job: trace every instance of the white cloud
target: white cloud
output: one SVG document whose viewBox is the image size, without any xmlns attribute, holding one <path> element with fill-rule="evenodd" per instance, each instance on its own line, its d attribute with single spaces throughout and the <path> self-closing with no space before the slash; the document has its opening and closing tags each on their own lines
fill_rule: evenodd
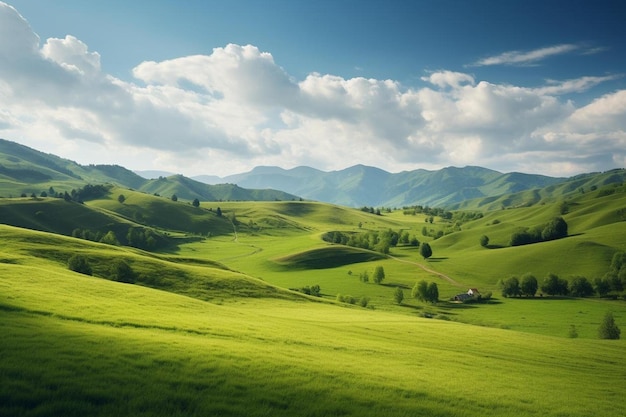
<svg viewBox="0 0 626 417">
<path fill-rule="evenodd" d="M 509 65 L 532 65 L 542 60 L 556 55 L 560 55 L 580 49 L 580 46 L 575 44 L 561 44 L 528 51 L 510 51 L 494 56 L 484 58 L 470 65 L 471 66 Z"/>
<path fill-rule="evenodd" d="M 396 81 L 358 77 L 349 79 L 330 74 L 313 73 L 297 81 L 276 63 L 272 55 L 251 45 L 227 45 L 213 50 L 211 54 L 182 57 L 160 62 L 142 62 L 133 69 L 134 82 L 123 81 L 102 72 L 99 54 L 73 36 L 41 42 L 28 24 L 12 7 L 0 2 L 0 136 L 85 163 L 118 163 L 132 169 L 159 169 L 192 175 L 206 174 L 226 175 L 250 169 L 256 165 L 311 165 L 321 169 L 340 169 L 360 162 L 394 171 L 455 165 L 481 165 L 505 171 L 523 170 L 555 175 L 600 169 L 626 160 L 626 91 L 617 91 L 579 109 L 558 95 L 583 91 L 617 76 L 583 77 L 574 80 L 550 81 L 531 89 L 479 80 L 476 75 L 444 70 L 426 74 L 423 88 L 407 89 Z M 526 63 L 575 49 L 571 44 L 534 51 L 500 56 L 500 62 Z"/>
</svg>

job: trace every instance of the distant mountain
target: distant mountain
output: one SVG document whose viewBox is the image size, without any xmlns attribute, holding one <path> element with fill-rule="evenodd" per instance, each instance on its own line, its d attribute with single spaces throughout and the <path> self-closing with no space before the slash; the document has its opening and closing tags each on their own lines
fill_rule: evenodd
<svg viewBox="0 0 626 417">
<path fill-rule="evenodd" d="M 448 206 L 472 199 L 495 196 L 562 183 L 566 178 L 554 178 L 545 176 L 519 173 L 509 173 L 505 174 L 485 168 L 470 166 L 462 168 L 450 167 L 435 171 L 419 170 L 391 173 L 377 168 L 361 165 L 356 165 L 340 171 L 325 172 L 308 167 L 299 167 L 287 170 L 277 167 L 257 167 L 249 172 L 225 177 L 221 180 L 248 188 L 269 188 L 280 189 L 307 199 L 315 200 L 353 207 L 399 207 L 413 205 Z"/>
<path fill-rule="evenodd" d="M 175 194 L 181 199 L 192 200 L 197 198 L 203 201 L 238 200 L 256 201 L 293 200 L 300 197 L 268 187 L 261 190 L 246 189 L 234 184 L 209 185 L 180 175 L 158 176 L 153 179 L 147 179 L 123 167 L 116 165 L 90 165 L 84 166 L 72 161 L 51 154 L 47 154 L 14 142 L 0 139 L 0 197 L 39 194 L 52 188 L 57 192 L 71 191 L 89 184 L 100 184 L 109 183 L 153 194 L 168 196 Z"/>
</svg>

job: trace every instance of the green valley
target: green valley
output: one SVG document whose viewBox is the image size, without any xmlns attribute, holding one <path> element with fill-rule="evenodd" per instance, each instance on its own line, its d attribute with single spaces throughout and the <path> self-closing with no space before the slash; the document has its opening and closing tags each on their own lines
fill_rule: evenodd
<svg viewBox="0 0 626 417">
<path fill-rule="evenodd" d="M 293 198 L 280 201 L 239 201 L 238 197 L 219 199 L 170 198 L 181 188 L 169 188 L 166 195 L 110 181 L 84 195 L 86 181 L 59 179 L 53 184 L 34 174 L 28 177 L 33 189 L 75 190 L 69 197 L 32 195 L 0 199 L 0 416 L 210 416 L 381 416 L 564 416 L 622 415 L 626 410 L 621 399 L 626 393 L 625 341 L 599 339 L 599 327 L 609 312 L 620 329 L 626 329 L 626 201 L 626 187 L 611 172 L 586 176 L 575 184 L 464 202 L 457 208 L 404 207 L 369 210 Z M 511 244 L 514 233 L 540 234 L 557 217 L 567 224 L 567 236 L 516 246 Z M 531 274 L 537 281 L 536 295 L 503 296 L 503 282 L 515 277 L 521 282 Z M 415 297 L 420 282 L 438 288 L 438 303 L 427 302 Z M 48 172 L 35 163 L 28 169 L 51 176 L 63 174 L 60 161 L 46 159 Z M 564 294 L 552 294 L 546 282 L 551 275 L 570 286 Z M 594 292 L 581 296 L 571 291 L 584 277 Z M 433 249 L 430 257 L 419 251 L 427 243 Z M 77 258 L 87 270 L 71 267 Z M 188 185 L 184 178 L 168 178 Z M 466 296 L 469 289 L 482 296 Z"/>
</svg>

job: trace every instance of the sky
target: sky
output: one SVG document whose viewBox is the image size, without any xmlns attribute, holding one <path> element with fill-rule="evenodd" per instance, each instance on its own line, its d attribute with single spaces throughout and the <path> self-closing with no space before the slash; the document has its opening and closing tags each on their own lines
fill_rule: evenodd
<svg viewBox="0 0 626 417">
<path fill-rule="evenodd" d="M 157 170 L 188 175 L 229 175 L 248 171 L 257 166 L 277 166 L 287 169 L 304 165 L 331 172 L 362 163 L 392 172 L 473 165 L 505 172 L 522 172 L 562 177 L 626 167 L 626 2 L 619 0 L 404 0 L 314 0 L 215 1 L 209 0 L 152 0 L 148 2 L 117 0 L 0 0 L 0 137 L 84 164 L 117 164 L 133 170 Z"/>
</svg>

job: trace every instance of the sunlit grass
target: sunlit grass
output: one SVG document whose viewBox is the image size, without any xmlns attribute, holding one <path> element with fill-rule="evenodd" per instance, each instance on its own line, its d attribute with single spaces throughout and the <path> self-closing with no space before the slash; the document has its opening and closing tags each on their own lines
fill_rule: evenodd
<svg viewBox="0 0 626 417">
<path fill-rule="evenodd" d="M 625 411 L 619 399 L 624 393 L 623 342 L 560 338 L 478 327 L 355 308 L 344 308 L 321 304 L 258 299 L 244 299 L 220 306 L 169 293 L 72 274 L 14 265 L 2 265 L 0 283 L 0 326 L 2 332 L 0 374 L 0 415 L 303 415 L 312 416 L 335 415 L 436 415 L 489 416 L 611 415 Z"/>
</svg>

